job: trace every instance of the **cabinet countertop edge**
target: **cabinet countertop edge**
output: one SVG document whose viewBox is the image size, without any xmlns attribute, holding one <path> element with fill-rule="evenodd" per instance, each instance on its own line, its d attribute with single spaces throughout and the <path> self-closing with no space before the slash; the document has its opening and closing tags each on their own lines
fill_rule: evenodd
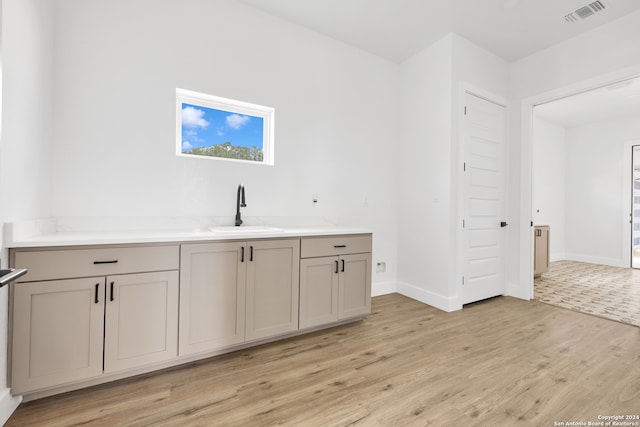
<svg viewBox="0 0 640 427">
<path fill-rule="evenodd" d="M 5 247 L 10 249 L 43 247 L 78 246 L 155 243 L 186 243 L 224 241 L 290 238 L 320 237 L 324 236 L 372 234 L 372 230 L 363 228 L 336 226 L 329 227 L 284 228 L 280 231 L 254 233 L 249 231 L 245 233 L 241 232 L 225 235 L 220 235 L 208 230 L 172 231 L 92 231 L 66 232 L 56 232 L 34 236 L 22 239 L 9 240 L 5 242 Z"/>
</svg>

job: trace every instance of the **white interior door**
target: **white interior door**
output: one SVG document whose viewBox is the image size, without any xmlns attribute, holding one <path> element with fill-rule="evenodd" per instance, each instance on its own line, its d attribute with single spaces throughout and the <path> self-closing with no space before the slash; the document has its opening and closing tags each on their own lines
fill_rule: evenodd
<svg viewBox="0 0 640 427">
<path fill-rule="evenodd" d="M 461 127 L 464 149 L 464 216 L 463 231 L 464 275 L 462 289 L 462 304 L 470 303 L 505 293 L 505 233 L 506 151 L 506 107 L 465 92 L 465 112 Z"/>
</svg>

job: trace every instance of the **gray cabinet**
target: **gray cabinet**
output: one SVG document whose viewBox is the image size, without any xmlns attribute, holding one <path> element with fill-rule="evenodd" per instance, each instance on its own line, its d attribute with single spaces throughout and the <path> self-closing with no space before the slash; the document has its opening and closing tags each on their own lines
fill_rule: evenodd
<svg viewBox="0 0 640 427">
<path fill-rule="evenodd" d="M 365 236 L 347 236 L 315 238 L 306 238 L 301 240 L 300 317 L 300 328 L 308 328 L 368 314 L 371 309 L 371 235 Z"/>
<path fill-rule="evenodd" d="M 103 350 L 105 277 L 89 278 L 26 283 L 15 286 L 13 296 L 13 311 L 11 381 L 12 393 L 17 394 L 49 387 L 74 381 L 96 377 L 102 374 Z"/>
<path fill-rule="evenodd" d="M 245 242 L 230 242 L 224 243 L 181 244 L 181 259 L 180 278 L 181 282 L 180 313 L 179 355 L 186 355 L 209 351 L 241 343 L 245 341 L 245 295 L 246 283 Z"/>
<path fill-rule="evenodd" d="M 550 231 L 550 227 L 546 225 L 542 226 L 534 226 L 534 277 L 540 277 L 541 275 L 549 270 L 549 253 Z"/>
<path fill-rule="evenodd" d="M 299 272 L 300 250 L 300 239 L 291 240 L 272 240 L 254 241 L 248 243 L 247 283 L 246 294 L 246 323 L 245 328 L 247 340 L 260 339 L 298 330 Z"/>
<path fill-rule="evenodd" d="M 312 258 L 302 259 L 300 263 L 300 328 L 306 328 L 333 322 L 338 321 L 338 309 L 339 261 L 337 257 L 320 257 Z"/>
<path fill-rule="evenodd" d="M 244 242 L 211 243 L 201 244 L 183 244 L 181 248 L 181 279 L 179 353 L 185 355 L 217 350 L 247 341 L 270 337 L 298 330 L 299 263 L 300 239 L 266 239 Z"/>
<path fill-rule="evenodd" d="M 172 359 L 177 356 L 177 333 L 179 286 L 178 275 L 178 246 L 158 246 L 115 249 L 47 250 L 18 252 L 11 255 L 30 272 L 11 286 L 12 312 L 11 345 L 11 386 L 14 395 L 48 388 Z M 117 274 L 80 278 L 71 276 L 92 273 L 122 273 L 144 270 L 149 268 L 164 268 L 176 270 L 143 273 Z"/>
<path fill-rule="evenodd" d="M 104 360 L 104 373 L 119 371 L 173 359 L 177 356 L 178 338 L 178 319 L 179 279 L 177 270 L 163 272 L 141 273 L 107 277 L 105 301 Z"/>
</svg>

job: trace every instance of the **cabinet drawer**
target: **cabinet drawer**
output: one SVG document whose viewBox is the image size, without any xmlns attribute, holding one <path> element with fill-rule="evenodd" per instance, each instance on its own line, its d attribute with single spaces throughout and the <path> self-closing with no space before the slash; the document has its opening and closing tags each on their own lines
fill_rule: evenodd
<svg viewBox="0 0 640 427">
<path fill-rule="evenodd" d="M 28 269 L 28 273 L 21 277 L 19 282 L 108 275 L 141 272 L 168 270 L 177 270 L 179 266 L 179 245 L 170 245 L 166 246 L 130 247 L 83 249 L 28 251 L 15 251 L 15 265 Z"/>
<path fill-rule="evenodd" d="M 367 253 L 372 251 L 372 236 L 370 235 L 320 237 L 304 238 L 301 241 L 301 258 L 305 258 L 327 256 L 331 256 L 355 253 Z"/>
</svg>

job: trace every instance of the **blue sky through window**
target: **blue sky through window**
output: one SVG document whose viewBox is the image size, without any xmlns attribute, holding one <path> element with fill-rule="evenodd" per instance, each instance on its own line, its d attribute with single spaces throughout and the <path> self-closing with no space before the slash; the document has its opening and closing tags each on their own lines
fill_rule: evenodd
<svg viewBox="0 0 640 427">
<path fill-rule="evenodd" d="M 235 146 L 257 147 L 263 150 L 263 118 L 249 115 L 241 114 L 194 105 L 182 103 L 182 153 L 187 152 L 194 148 L 223 144 L 229 142 Z"/>
</svg>

